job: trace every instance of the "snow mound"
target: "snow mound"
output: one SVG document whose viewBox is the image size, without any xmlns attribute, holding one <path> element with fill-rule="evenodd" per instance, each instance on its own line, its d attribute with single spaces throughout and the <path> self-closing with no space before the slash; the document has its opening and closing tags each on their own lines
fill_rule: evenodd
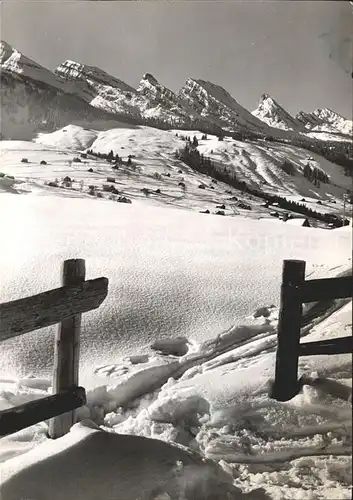
<svg viewBox="0 0 353 500">
<path fill-rule="evenodd" d="M 232 478 L 218 466 L 185 449 L 160 441 L 137 436 L 120 435 L 99 430 L 92 422 L 88 421 L 74 426 L 69 434 L 54 441 L 48 441 L 20 457 L 9 460 L 2 466 L 1 483 L 2 500 L 17 500 L 21 498 L 34 498 L 38 500 L 63 500 L 94 500 L 106 498 L 109 491 L 109 498 L 125 500 L 155 500 L 163 498 L 170 500 L 217 500 L 251 498 L 256 499 L 267 498 L 260 491 L 253 495 L 243 495 L 232 483 Z"/>
<path fill-rule="evenodd" d="M 198 425 L 200 417 L 210 413 L 210 404 L 206 399 L 189 391 L 183 391 L 172 393 L 168 393 L 167 391 L 164 393 L 160 393 L 160 397 L 153 403 L 149 407 L 149 415 L 152 420 L 158 422 L 167 422 L 177 424 Z"/>
<path fill-rule="evenodd" d="M 171 339 L 160 339 L 156 341 L 151 345 L 151 349 L 161 352 L 168 355 L 169 354 L 177 356 L 181 356 L 185 355 L 188 351 L 188 340 L 184 337 L 179 337 Z"/>
<path fill-rule="evenodd" d="M 98 132 L 94 130 L 86 129 L 79 126 L 70 124 L 52 133 L 40 133 L 35 140 L 36 143 L 44 145 L 44 146 L 53 147 L 60 149 L 67 149 L 79 151 L 90 147 L 93 142 L 97 138 Z"/>
</svg>

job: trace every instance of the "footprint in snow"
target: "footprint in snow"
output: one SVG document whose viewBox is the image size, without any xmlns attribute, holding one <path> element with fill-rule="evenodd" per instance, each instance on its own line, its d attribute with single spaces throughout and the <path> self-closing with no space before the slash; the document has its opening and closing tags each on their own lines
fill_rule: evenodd
<svg viewBox="0 0 353 500">
<path fill-rule="evenodd" d="M 118 377 L 127 374 L 130 370 L 132 365 L 136 365 L 146 363 L 150 360 L 149 354 L 141 354 L 137 355 L 133 355 L 126 358 L 120 363 L 100 366 L 95 369 L 94 374 L 109 377 Z"/>
</svg>

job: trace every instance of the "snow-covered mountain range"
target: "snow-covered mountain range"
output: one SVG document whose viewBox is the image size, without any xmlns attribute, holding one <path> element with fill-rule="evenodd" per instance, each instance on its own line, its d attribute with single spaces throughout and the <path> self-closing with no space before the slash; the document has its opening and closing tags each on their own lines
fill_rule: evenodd
<svg viewBox="0 0 353 500">
<path fill-rule="evenodd" d="M 112 113 L 117 113 L 150 123 L 158 122 L 167 124 L 171 126 L 195 126 L 199 128 L 207 128 L 209 124 L 193 107 L 184 102 L 172 91 L 159 83 L 155 77 L 148 73 L 144 74 L 137 89 L 110 75 L 98 68 L 67 60 L 56 68 L 54 72 L 59 78 L 68 83 L 78 82 L 79 86 L 75 89 L 78 94 L 93 106 Z"/>
<path fill-rule="evenodd" d="M 320 132 L 336 132 L 345 135 L 352 136 L 353 132 L 353 121 L 347 119 L 335 112 L 327 108 L 322 109 L 317 109 L 311 113 L 307 113 L 301 112 L 296 116 L 296 120 L 302 123 L 305 127 L 307 129 Z"/>
<path fill-rule="evenodd" d="M 334 112 L 327 109 L 317 110 L 312 113 L 300 112 L 295 119 L 271 97 L 266 94 L 262 95 L 258 108 L 251 113 L 240 104 L 222 87 L 210 82 L 199 79 L 189 78 L 181 89 L 176 93 L 159 83 L 155 77 L 148 73 L 144 74 L 136 89 L 123 81 L 107 73 L 99 68 L 67 60 L 51 71 L 36 63 L 5 42 L 0 42 L 1 97 L 2 119 L 1 129 L 3 136 L 19 138 L 17 130 L 20 125 L 28 129 L 42 127 L 56 129 L 69 123 L 88 123 L 92 127 L 92 121 L 109 122 L 114 119 L 127 121 L 133 124 L 143 124 L 165 128 L 196 129 L 218 134 L 224 131 L 230 133 L 263 137 L 292 138 L 299 135 L 314 133 L 338 134 L 343 138 L 352 134 L 352 122 Z"/>
</svg>

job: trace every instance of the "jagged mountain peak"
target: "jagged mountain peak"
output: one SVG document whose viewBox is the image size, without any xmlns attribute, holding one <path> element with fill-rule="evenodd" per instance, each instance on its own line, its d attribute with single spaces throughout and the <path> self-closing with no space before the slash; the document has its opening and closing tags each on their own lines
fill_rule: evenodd
<svg viewBox="0 0 353 500">
<path fill-rule="evenodd" d="M 255 116 L 270 126 L 273 127 L 285 130 L 298 130 L 303 128 L 302 124 L 297 120 L 293 117 L 274 99 L 267 93 L 263 93 L 260 98 L 258 106 L 252 113 Z"/>
<path fill-rule="evenodd" d="M 142 78 L 142 81 L 145 80 L 151 83 L 152 84 L 159 84 L 158 80 L 150 73 L 145 73 Z"/>
<path fill-rule="evenodd" d="M 143 76 L 137 89 L 138 94 L 146 100 L 145 105 L 142 109 L 144 116 L 150 118 L 158 118 L 174 124 L 179 124 L 183 123 L 188 127 L 192 126 L 193 120 L 198 119 L 205 128 L 205 124 L 202 119 L 198 114 L 196 110 L 191 107 L 172 91 L 163 85 L 159 83 L 155 77 L 149 73 L 143 74 Z"/>
<path fill-rule="evenodd" d="M 273 108 L 273 110 L 280 110 L 278 109 L 285 111 L 283 107 L 270 95 L 267 93 L 262 93 L 260 97 L 258 104 L 258 108 L 257 109 L 260 107 L 266 108 L 268 109 Z"/>
<path fill-rule="evenodd" d="M 235 100 L 228 91 L 219 85 L 213 83 L 202 79 L 188 78 L 184 86 L 179 91 L 178 96 L 190 106 L 197 110 L 200 115 L 218 126 L 231 131 L 241 132 L 254 131 L 262 131 L 268 128 L 265 124 L 255 117 Z"/>
<path fill-rule="evenodd" d="M 188 78 L 185 85 L 182 90 L 186 87 L 198 87 L 220 101 L 221 101 L 228 105 L 232 105 L 236 103 L 235 99 L 231 96 L 229 92 L 222 87 L 212 82 L 206 80 L 193 78 Z"/>
<path fill-rule="evenodd" d="M 19 52 L 9 44 L 5 41 L 1 40 L 0 43 L 0 64 L 4 64 L 14 52 Z"/>
<path fill-rule="evenodd" d="M 329 118 L 334 119 L 338 118 L 346 120 L 348 119 L 346 118 L 334 111 L 329 108 L 325 107 L 327 108 L 318 108 L 312 113 L 315 115 L 326 119 Z"/>
<path fill-rule="evenodd" d="M 266 100 L 270 99 L 272 100 L 271 96 L 269 94 L 265 93 L 263 93 L 260 98 L 260 103 Z"/>
<path fill-rule="evenodd" d="M 168 105 L 171 102 L 175 104 L 178 99 L 174 92 L 159 83 L 157 79 L 153 75 L 149 73 L 145 73 L 142 78 L 137 88 L 137 92 L 151 100 L 156 101 L 168 101 Z"/>
</svg>

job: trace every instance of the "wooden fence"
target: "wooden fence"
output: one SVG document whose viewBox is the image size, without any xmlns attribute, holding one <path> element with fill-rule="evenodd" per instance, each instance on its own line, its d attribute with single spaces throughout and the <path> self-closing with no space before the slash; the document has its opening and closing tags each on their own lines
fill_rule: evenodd
<svg viewBox="0 0 353 500">
<path fill-rule="evenodd" d="M 98 308 L 104 300 L 108 291 L 108 279 L 104 277 L 92 280 L 85 280 L 85 261 L 81 259 L 73 259 L 64 261 L 62 277 L 62 287 L 22 299 L 0 304 L 0 342 L 44 327 L 59 323 L 56 335 L 53 380 L 53 389 L 54 395 L 43 398 L 0 412 L 0 436 L 11 434 L 36 423 L 50 419 L 49 426 L 49 436 L 53 438 L 59 437 L 67 433 L 75 421 L 75 410 L 86 403 L 85 389 L 78 386 L 79 356 L 80 334 L 82 313 Z"/>
<path fill-rule="evenodd" d="M 353 336 L 323 340 L 312 342 L 300 343 L 300 335 L 302 323 L 302 304 L 312 302 L 334 299 L 353 297 L 353 281 L 352 276 L 323 279 L 305 280 L 305 261 L 295 260 L 285 260 L 283 264 L 280 310 L 278 326 L 278 340 L 276 356 L 275 378 L 269 396 L 279 401 L 288 401 L 298 394 L 302 387 L 305 380 L 303 377 L 298 381 L 298 360 L 300 356 L 312 355 L 352 353 L 353 349 Z"/>
<path fill-rule="evenodd" d="M 0 437 L 15 432 L 34 424 L 49 419 L 49 436 L 55 438 L 66 434 L 75 421 L 75 410 L 86 403 L 86 396 L 84 388 L 78 386 L 79 352 L 81 320 L 82 313 L 98 308 L 104 300 L 108 291 L 108 279 L 103 277 L 85 281 L 85 262 L 82 258 L 64 261 L 62 280 L 62 287 L 22 299 L 0 304 L 0 342 L 19 335 L 58 323 L 59 327 L 56 336 L 54 364 L 53 387 L 54 395 L 43 398 L 0 412 Z M 302 303 L 351 297 L 353 292 L 353 281 L 351 276 L 327 279 L 305 280 L 305 261 L 285 260 L 283 268 L 280 311 L 278 327 L 278 341 L 276 357 L 275 379 L 269 396 L 280 401 L 288 401 L 299 392 L 303 384 L 303 378 L 298 381 L 298 358 L 305 355 L 351 353 L 353 346 L 353 337 L 346 337 L 307 343 L 300 343 L 300 331 L 302 323 Z"/>
</svg>

